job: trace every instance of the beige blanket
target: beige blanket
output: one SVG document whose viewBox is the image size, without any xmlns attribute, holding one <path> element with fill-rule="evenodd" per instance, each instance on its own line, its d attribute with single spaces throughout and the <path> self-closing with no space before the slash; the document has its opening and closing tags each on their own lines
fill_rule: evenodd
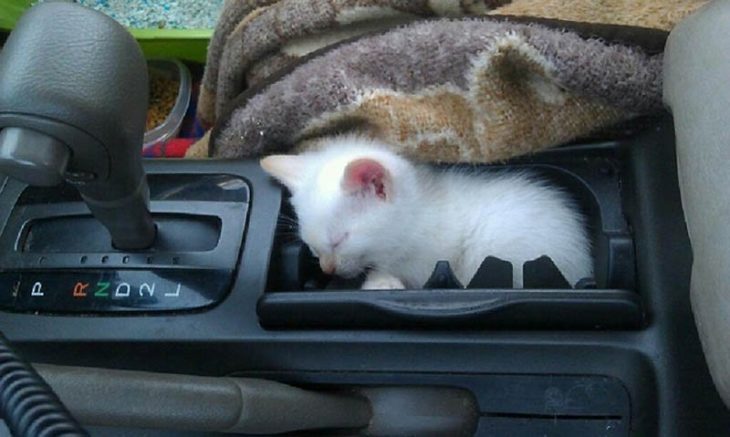
<svg viewBox="0 0 730 437">
<path fill-rule="evenodd" d="M 572 1 L 546 0 L 428 1 L 368 0 L 229 0 L 211 43 L 199 104 L 199 118 L 215 127 L 213 133 L 190 150 L 188 156 L 249 156 L 304 147 L 323 135 L 355 130 L 384 138 L 406 154 L 422 160 L 483 162 L 502 159 L 569 141 L 620 121 L 661 110 L 661 53 L 666 32 L 680 19 L 704 3 L 696 0 Z"/>
</svg>

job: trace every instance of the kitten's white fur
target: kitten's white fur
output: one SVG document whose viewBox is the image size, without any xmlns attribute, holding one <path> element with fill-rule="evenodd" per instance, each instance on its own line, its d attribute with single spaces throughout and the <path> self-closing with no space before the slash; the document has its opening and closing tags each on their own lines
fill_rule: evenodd
<svg viewBox="0 0 730 437">
<path fill-rule="evenodd" d="M 582 217 L 566 194 L 522 172 L 445 170 L 415 165 L 388 150 L 383 144 L 356 135 L 329 138 L 319 150 L 298 155 L 269 157 L 262 160 L 262 167 L 286 185 L 292 193 L 291 201 L 298 216 L 302 239 L 320 259 L 321 264 L 333 267 L 338 275 L 351 277 L 367 269 L 370 273 L 363 288 L 420 288 L 429 277 L 437 261 L 448 260 L 457 278 L 467 285 L 485 257 L 492 255 L 514 263 L 514 287 L 522 287 L 522 263 L 548 254 L 571 284 L 593 275 L 590 247 Z M 362 195 L 347 193 L 343 188 L 343 178 L 347 164 L 362 158 L 368 158 L 378 162 L 386 169 L 387 198 L 383 199 L 373 193 Z"/>
</svg>

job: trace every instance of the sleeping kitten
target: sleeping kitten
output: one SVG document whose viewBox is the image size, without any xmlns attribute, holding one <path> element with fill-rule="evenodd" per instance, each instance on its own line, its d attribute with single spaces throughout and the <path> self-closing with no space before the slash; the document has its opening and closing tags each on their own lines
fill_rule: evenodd
<svg viewBox="0 0 730 437">
<path fill-rule="evenodd" d="M 514 288 L 522 288 L 522 263 L 547 254 L 573 286 L 581 278 L 592 276 L 592 260 L 583 220 L 568 197 L 560 191 L 523 173 L 498 171 L 471 174 L 456 170 L 441 170 L 426 166 L 418 166 L 389 151 L 384 144 L 360 137 L 346 136 L 327 139 L 321 149 L 297 155 L 277 155 L 263 158 L 260 165 L 292 192 L 291 202 L 299 219 L 301 237 L 318 259 L 323 272 L 351 278 L 367 270 L 364 289 L 420 288 L 427 281 L 437 261 L 448 260 L 460 283 L 468 283 L 486 257 L 491 255 L 514 263 Z"/>
</svg>

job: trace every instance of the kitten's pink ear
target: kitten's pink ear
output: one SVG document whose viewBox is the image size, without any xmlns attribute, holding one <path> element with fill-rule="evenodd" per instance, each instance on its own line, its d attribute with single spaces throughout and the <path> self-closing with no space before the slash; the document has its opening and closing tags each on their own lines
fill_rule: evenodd
<svg viewBox="0 0 730 437">
<path fill-rule="evenodd" d="M 363 158 L 352 161 L 346 166 L 342 182 L 342 188 L 347 192 L 351 194 L 361 194 L 374 196 L 383 200 L 388 200 L 391 195 L 392 181 L 389 173 L 383 165 L 375 160 L 367 158 Z"/>
<path fill-rule="evenodd" d="M 260 164 L 264 170 L 283 184 L 291 191 L 298 189 L 301 185 L 303 177 L 305 166 L 304 158 L 294 155 L 273 155 L 261 159 Z"/>
</svg>

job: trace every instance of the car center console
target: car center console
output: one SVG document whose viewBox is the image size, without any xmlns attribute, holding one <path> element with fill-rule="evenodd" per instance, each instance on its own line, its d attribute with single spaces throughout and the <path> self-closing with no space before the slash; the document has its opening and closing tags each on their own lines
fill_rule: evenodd
<svg viewBox="0 0 730 437">
<path fill-rule="evenodd" d="M 511 434 L 528 436 L 539 430 L 554 435 L 680 435 L 703 427 L 710 436 L 727 425 L 727 414 L 710 381 L 696 335 L 687 298 L 690 253 L 676 185 L 671 125 L 663 121 L 636 139 L 593 145 L 570 146 L 534 156 L 530 163 L 553 162 L 562 157 L 598 155 L 613 163 L 620 201 L 613 204 L 621 209 L 634 244 L 634 289 L 516 290 L 497 288 L 382 291 L 331 290 L 327 278 L 316 278 L 300 249 L 291 257 L 277 235 L 277 220 L 286 194 L 251 161 L 145 161 L 151 192 L 150 209 L 161 236 L 181 230 L 180 241 L 163 248 L 129 252 L 111 249 L 108 235 L 91 240 L 79 231 L 53 231 L 53 227 L 94 227 L 81 199 L 59 195 L 63 188 L 40 189 L 7 179 L 0 193 L 2 233 L 2 306 L 0 328 L 31 360 L 48 363 L 208 375 L 245 375 L 277 380 L 304 387 L 390 386 L 407 384 L 466 388 L 476 396 L 480 409 L 478 435 Z M 56 234 L 45 241 L 33 241 L 32 234 Z M 282 284 L 303 284 L 286 290 Z M 41 192 L 53 193 L 51 202 Z"/>
<path fill-rule="evenodd" d="M 208 376 L 246 376 L 320 390 L 405 386 L 458 388 L 471 394 L 477 410 L 467 433 L 478 435 L 642 436 L 718 435 L 730 428 L 730 417 L 710 381 L 692 318 L 688 297 L 691 256 L 677 184 L 672 125 L 668 117 L 646 121 L 643 131 L 617 140 L 570 145 L 509 162 L 501 166 L 531 169 L 572 194 L 589 221 L 596 275 L 578 284 L 567 284 L 547 258 L 517 268 L 490 256 L 470 284 L 454 284 L 447 264 L 438 264 L 429 283 L 421 290 L 358 291 L 356 284 L 324 276 L 303 244 L 289 238 L 296 229 L 285 191 L 262 171 L 255 160 L 139 160 L 142 119 L 128 118 L 129 127 L 103 117 L 119 112 L 92 106 L 111 101 L 124 107 L 125 95 L 89 103 L 91 122 L 83 123 L 72 109 L 57 111 L 66 101 L 37 106 L 47 95 L 33 93 L 38 83 L 9 80 L 14 51 L 35 49 L 17 32 L 8 40 L 0 66 L 0 171 L 13 176 L 0 179 L 0 329 L 32 362 Z M 510 289 L 512 268 L 524 269 L 526 289 Z M 116 139 L 108 126 L 135 133 Z M 101 69 L 99 58 L 82 60 Z M 48 71 L 45 84 L 56 81 Z"/>
</svg>

